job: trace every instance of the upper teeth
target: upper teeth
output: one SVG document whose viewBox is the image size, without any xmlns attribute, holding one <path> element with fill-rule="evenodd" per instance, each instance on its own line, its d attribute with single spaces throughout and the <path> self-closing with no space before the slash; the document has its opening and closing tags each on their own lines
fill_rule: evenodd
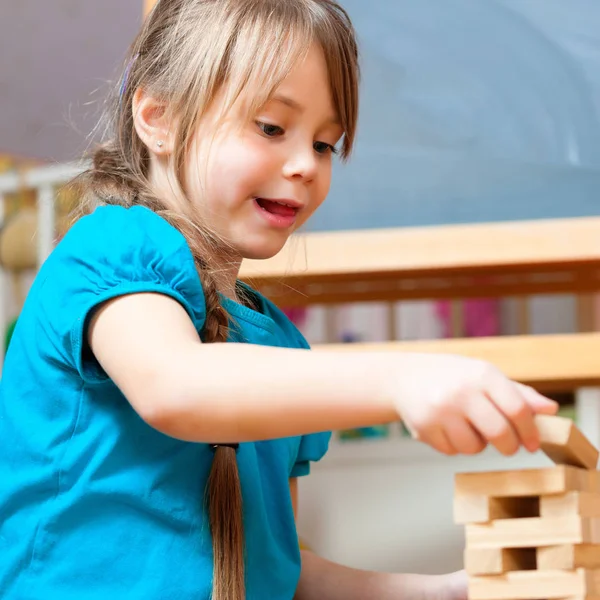
<svg viewBox="0 0 600 600">
<path fill-rule="evenodd" d="M 276 202 L 278 204 L 284 206 L 290 207 L 290 205 L 283 202 L 278 202 L 280 201 Z"/>
</svg>

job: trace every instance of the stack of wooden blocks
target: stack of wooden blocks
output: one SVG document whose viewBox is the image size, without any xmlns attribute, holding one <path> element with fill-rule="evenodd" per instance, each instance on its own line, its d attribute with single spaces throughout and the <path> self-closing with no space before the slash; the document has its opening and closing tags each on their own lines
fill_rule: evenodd
<svg viewBox="0 0 600 600">
<path fill-rule="evenodd" d="M 600 473 L 597 469 L 598 451 L 569 418 L 541 416 L 536 417 L 541 439 L 541 449 L 555 464 L 547 468 L 504 471 L 461 473 L 455 477 L 454 520 L 465 527 L 465 550 L 464 563 L 469 582 L 468 592 L 469 600 L 535 600 L 556 599 L 585 600 L 600 599 Z"/>
</svg>

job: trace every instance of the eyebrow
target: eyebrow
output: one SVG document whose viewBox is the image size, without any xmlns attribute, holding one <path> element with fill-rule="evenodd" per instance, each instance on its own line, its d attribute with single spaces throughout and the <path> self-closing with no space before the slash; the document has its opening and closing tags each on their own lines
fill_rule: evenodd
<svg viewBox="0 0 600 600">
<path fill-rule="evenodd" d="M 287 96 L 281 94 L 277 94 L 273 96 L 272 101 L 281 103 L 287 106 L 293 110 L 300 113 L 304 112 L 305 108 L 299 103 L 295 100 Z M 328 121 L 328 123 L 333 124 L 339 126 L 341 125 L 339 119 L 336 117 L 331 117 Z"/>
</svg>

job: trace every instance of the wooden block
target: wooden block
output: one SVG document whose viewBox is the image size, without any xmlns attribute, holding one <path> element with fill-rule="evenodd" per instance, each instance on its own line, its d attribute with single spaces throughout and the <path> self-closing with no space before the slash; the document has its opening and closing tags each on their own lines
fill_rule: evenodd
<svg viewBox="0 0 600 600">
<path fill-rule="evenodd" d="M 594 544 L 588 544 L 572 545 L 564 545 L 541 547 L 536 549 L 537 555 L 536 562 L 538 570 L 555 570 L 559 569 L 568 570 L 572 570 L 577 568 L 594 569 L 600 569 L 600 545 Z"/>
<path fill-rule="evenodd" d="M 575 491 L 562 494 L 543 496 L 539 498 L 540 511 L 539 516 L 544 517 L 554 517 L 570 515 L 577 515 L 585 517 L 600 517 L 600 493 L 596 492 L 587 492 Z"/>
<path fill-rule="evenodd" d="M 464 568 L 468 575 L 484 575 L 501 574 L 510 571 L 520 571 L 534 569 L 536 568 L 536 548 L 479 548 L 475 549 L 471 548 L 467 548 L 464 552 Z"/>
<path fill-rule="evenodd" d="M 558 599 L 585 596 L 598 595 L 598 581 L 600 577 L 600 571 L 578 569 L 571 571 L 554 570 L 540 571 L 533 570 L 509 572 L 501 575 L 481 576 L 474 576 L 469 578 L 468 587 L 468 596 L 470 600 L 521 600 Z"/>
<path fill-rule="evenodd" d="M 481 472 L 459 473 L 455 475 L 455 496 L 521 497 L 526 496 L 537 496 L 564 493 L 570 491 L 600 491 L 600 471 L 591 471 L 567 465 L 559 465 L 547 468 Z"/>
<path fill-rule="evenodd" d="M 469 524 L 465 526 L 466 544 L 468 548 L 523 548 L 567 544 L 600 543 L 600 519 L 588 518 L 572 515 L 561 517 L 505 519 L 493 521 L 485 524 Z"/>
<path fill-rule="evenodd" d="M 529 517 L 540 517 L 539 497 L 508 497 L 500 498 L 483 496 L 457 495 L 454 498 L 454 520 L 455 524 L 485 523 L 493 520 L 510 518 Z"/>
<path fill-rule="evenodd" d="M 581 491 L 600 492 L 600 471 L 596 470 L 589 470 L 585 472 L 585 481 L 584 485 L 581 489 Z"/>
<path fill-rule="evenodd" d="M 545 415 L 536 415 L 535 420 L 540 435 L 541 449 L 551 460 L 558 464 L 570 465 L 587 469 L 596 469 L 598 462 L 599 452 L 577 427 L 570 418 Z"/>
<path fill-rule="evenodd" d="M 490 521 L 490 498 L 482 495 L 455 495 L 453 503 L 453 520 L 456 524 L 479 523 L 484 523 Z"/>
</svg>

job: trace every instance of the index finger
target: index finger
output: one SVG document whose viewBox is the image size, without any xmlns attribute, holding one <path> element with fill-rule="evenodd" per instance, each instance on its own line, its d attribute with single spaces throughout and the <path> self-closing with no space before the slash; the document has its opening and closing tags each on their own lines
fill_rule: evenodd
<svg viewBox="0 0 600 600">
<path fill-rule="evenodd" d="M 533 452 L 538 450 L 540 446 L 539 434 L 534 419 L 535 413 L 528 399 L 526 391 L 513 381 L 501 376 L 492 381 L 488 390 L 488 397 L 506 417 L 516 432 L 522 444 L 528 451 Z"/>
<path fill-rule="evenodd" d="M 559 406 L 557 402 L 546 397 L 530 386 L 519 383 L 516 384 L 525 400 L 536 414 L 544 414 L 553 415 L 557 413 Z"/>
</svg>

